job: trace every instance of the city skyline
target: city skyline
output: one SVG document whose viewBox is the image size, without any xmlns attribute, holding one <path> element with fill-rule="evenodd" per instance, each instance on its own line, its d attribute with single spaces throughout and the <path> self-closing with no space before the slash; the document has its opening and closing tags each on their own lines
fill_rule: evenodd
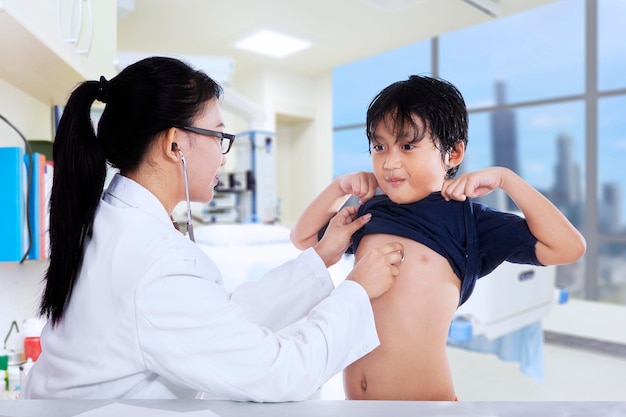
<svg viewBox="0 0 626 417">
<path fill-rule="evenodd" d="M 550 199 L 568 218 L 577 228 L 582 229 L 584 203 L 581 167 L 582 161 L 578 161 L 574 150 L 575 142 L 571 134 L 563 132 L 554 137 L 555 161 L 553 168 L 553 181 L 551 186 L 531 184 Z M 519 139 L 517 119 L 514 111 L 507 109 L 497 109 L 490 113 L 491 152 L 492 156 L 491 164 L 485 165 L 506 166 L 524 178 L 523 168 L 519 154 Z M 624 219 L 621 201 L 620 184 L 612 182 L 599 183 L 598 209 L 600 214 L 599 225 L 602 232 L 611 234 L 620 233 L 626 233 L 623 223 Z M 497 106 L 506 106 L 506 83 L 500 80 L 495 82 L 494 89 L 495 101 Z M 497 208 L 507 210 L 515 210 L 517 206 L 508 198 L 502 201 L 502 196 L 497 196 L 485 200 Z"/>
</svg>

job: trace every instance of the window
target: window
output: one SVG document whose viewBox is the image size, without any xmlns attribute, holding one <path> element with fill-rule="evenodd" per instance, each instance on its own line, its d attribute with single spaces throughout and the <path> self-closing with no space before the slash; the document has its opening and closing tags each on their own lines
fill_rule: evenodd
<svg viewBox="0 0 626 417">
<path fill-rule="evenodd" d="M 598 54 L 599 58 L 598 73 L 598 82 L 600 90 L 604 90 L 620 88 L 626 88 L 626 42 L 623 41 L 626 39 L 626 3 L 622 0 L 599 0 L 598 5 Z"/>
<path fill-rule="evenodd" d="M 361 171 L 371 171 L 372 169 L 368 141 L 365 132 L 365 125 L 354 128 L 335 130 L 333 138 L 333 178 L 347 173 Z"/>
<path fill-rule="evenodd" d="M 563 96 L 582 94 L 584 89 L 584 29 L 584 4 L 582 0 L 570 0 L 559 2 L 440 36 L 440 75 L 457 86 L 464 95 L 469 109 L 494 105 L 494 86 L 496 81 L 504 81 L 507 85 L 507 104 Z"/>
<path fill-rule="evenodd" d="M 468 146 L 465 159 L 461 166 L 463 172 L 469 172 L 495 165 L 506 166 L 512 169 L 553 202 L 577 228 L 582 229 L 584 218 L 584 173 L 585 150 L 584 133 L 584 102 L 580 101 L 508 109 L 496 108 L 492 111 L 470 113 Z M 584 297 L 584 267 L 580 264 L 557 267 L 557 286 L 567 289 L 570 295 Z M 479 200 L 501 211 L 517 211 L 516 205 L 502 192 L 494 192 Z"/>
<path fill-rule="evenodd" d="M 626 95 L 610 97 L 599 100 L 598 112 L 599 116 L 598 165 L 599 208 L 601 213 L 605 215 L 600 217 L 599 227 L 603 233 L 612 234 L 626 234 L 626 179 L 623 174 L 626 161 Z"/>
<path fill-rule="evenodd" d="M 626 94 L 600 99 L 598 106 L 598 207 L 599 214 L 598 225 L 601 237 L 598 252 L 598 298 L 611 302 L 626 304 L 626 179 L 623 174 L 626 155 L 626 122 L 625 114 L 626 104 Z"/>
<path fill-rule="evenodd" d="M 393 50 L 368 58 L 344 65 L 333 69 L 333 123 L 335 127 L 346 126 L 365 123 L 366 111 L 370 102 L 380 90 L 393 82 L 408 78 L 411 74 L 429 73 L 431 68 L 430 57 L 430 43 L 426 41 Z"/>
</svg>

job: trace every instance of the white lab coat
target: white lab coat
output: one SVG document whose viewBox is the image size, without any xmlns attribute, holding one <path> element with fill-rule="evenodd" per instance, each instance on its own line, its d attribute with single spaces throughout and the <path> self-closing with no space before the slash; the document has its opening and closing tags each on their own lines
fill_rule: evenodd
<svg viewBox="0 0 626 417">
<path fill-rule="evenodd" d="M 30 372 L 22 394 L 23 398 L 194 398 L 201 392 L 205 398 L 244 401 L 286 401 L 306 399 L 331 377 L 355 360 L 371 351 L 379 344 L 370 302 L 364 289 L 353 281 L 344 281 L 334 289 L 328 271 L 314 250 L 306 250 L 297 258 L 269 272 L 261 280 L 244 284 L 231 294 L 224 290 L 219 270 L 203 251 L 173 228 L 167 212 L 153 194 L 130 179 L 117 175 L 103 196 L 95 217 L 93 238 L 87 241 L 84 263 L 63 319 L 55 328 L 47 324 L 42 334 L 42 353 Z"/>
</svg>

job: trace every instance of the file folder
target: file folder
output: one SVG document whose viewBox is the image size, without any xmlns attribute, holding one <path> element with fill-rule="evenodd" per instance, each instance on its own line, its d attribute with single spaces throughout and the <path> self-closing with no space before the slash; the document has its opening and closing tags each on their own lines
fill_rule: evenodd
<svg viewBox="0 0 626 417">
<path fill-rule="evenodd" d="M 25 165 L 23 161 L 23 150 L 19 147 L 0 147 L 0 261 L 20 261 L 24 255 L 25 229 Z"/>
<path fill-rule="evenodd" d="M 44 155 L 40 153 L 34 153 L 30 156 L 25 154 L 24 160 L 28 171 L 31 158 L 33 163 L 32 177 L 30 181 L 29 197 L 28 202 L 28 212 L 31 232 L 32 242 L 28 255 L 28 259 L 45 259 L 45 217 L 46 213 L 45 206 L 45 178 L 46 160 Z"/>
</svg>

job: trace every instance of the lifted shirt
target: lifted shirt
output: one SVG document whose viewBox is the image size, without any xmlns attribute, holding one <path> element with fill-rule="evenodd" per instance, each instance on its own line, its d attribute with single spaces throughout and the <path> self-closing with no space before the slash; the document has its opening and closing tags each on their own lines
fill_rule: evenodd
<svg viewBox="0 0 626 417">
<path fill-rule="evenodd" d="M 396 235 L 414 240 L 427 246 L 447 259 L 454 272 L 462 282 L 459 305 L 467 301 L 473 290 L 477 279 L 488 274 L 504 261 L 522 264 L 541 265 L 536 256 L 535 247 L 537 240 L 530 231 L 524 218 L 514 214 L 497 211 L 483 204 L 469 200 L 462 202 L 452 200 L 447 202 L 439 192 L 434 192 L 422 200 L 408 204 L 396 204 L 385 195 L 378 195 L 368 201 L 359 208 L 358 216 L 372 213 L 372 219 L 353 235 L 352 249 L 355 254 L 362 237 L 369 234 L 381 234 Z"/>
</svg>

